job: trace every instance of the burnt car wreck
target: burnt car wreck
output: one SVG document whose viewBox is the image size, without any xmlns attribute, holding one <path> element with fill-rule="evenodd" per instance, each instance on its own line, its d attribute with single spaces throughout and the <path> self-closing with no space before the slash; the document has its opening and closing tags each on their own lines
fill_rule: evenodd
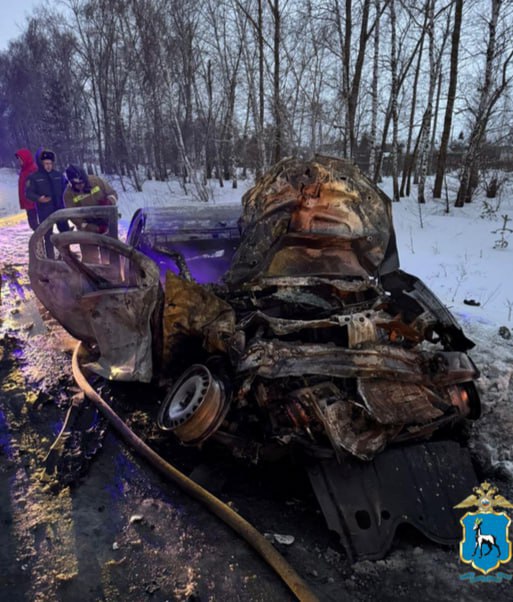
<svg viewBox="0 0 513 602">
<path fill-rule="evenodd" d="M 253 463 L 271 461 L 290 454 L 301 457 L 329 527 L 338 533 L 350 559 L 383 558 L 401 521 L 412 524 L 436 542 L 451 544 L 459 539 L 458 521 L 452 507 L 477 483 L 468 452 L 457 440 L 458 426 L 479 416 L 480 404 L 474 382 L 479 372 L 466 352 L 473 346 L 448 310 L 419 279 L 400 270 L 392 220 L 390 199 L 348 161 L 317 156 L 312 162 L 287 158 L 270 170 L 242 198 L 242 205 L 141 210 L 133 217 L 126 244 L 118 240 L 116 208 L 106 207 L 62 210 L 45 221 L 31 238 L 29 271 L 32 287 L 40 300 L 65 329 L 90 348 L 89 370 L 109 380 L 152 382 L 166 387 L 162 403 L 155 413 L 159 426 L 189 446 L 223 445 L 235 456 Z M 52 240 L 60 256 L 56 260 L 45 257 L 44 234 L 59 220 L 79 217 L 109 220 L 110 230 L 104 235 L 81 232 L 54 233 Z M 79 251 L 80 244 L 100 246 L 104 263 L 83 264 Z"/>
</svg>

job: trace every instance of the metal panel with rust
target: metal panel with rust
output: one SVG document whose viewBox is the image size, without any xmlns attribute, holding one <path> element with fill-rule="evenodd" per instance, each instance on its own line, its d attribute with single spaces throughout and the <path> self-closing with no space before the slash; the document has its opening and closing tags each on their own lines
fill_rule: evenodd
<svg viewBox="0 0 513 602">
<path fill-rule="evenodd" d="M 112 233 L 117 233 L 117 213 L 114 207 L 92 207 L 57 211 L 40 225 L 30 240 L 29 251 L 29 272 L 32 288 L 42 303 L 70 334 L 94 348 L 97 358 L 89 367 L 97 373 L 109 379 L 148 382 L 153 378 L 153 337 L 151 321 L 161 299 L 158 270 L 155 264 L 145 256 L 113 237 L 87 232 L 66 232 L 52 235 L 52 241 L 59 253 L 57 260 L 46 257 L 42 242 L 47 231 L 51 230 L 56 222 L 64 219 L 101 217 L 110 219 Z M 108 263 L 85 264 L 72 249 L 81 245 L 95 245 L 104 250 L 109 258 Z"/>
<path fill-rule="evenodd" d="M 264 276 L 339 276 L 364 277 L 395 269 L 398 265 L 392 223 L 390 199 L 385 195 L 350 161 L 316 156 L 314 160 L 285 159 L 273 167 L 242 199 L 243 207 L 241 222 L 243 227 L 242 240 L 226 279 L 232 286 Z"/>
</svg>

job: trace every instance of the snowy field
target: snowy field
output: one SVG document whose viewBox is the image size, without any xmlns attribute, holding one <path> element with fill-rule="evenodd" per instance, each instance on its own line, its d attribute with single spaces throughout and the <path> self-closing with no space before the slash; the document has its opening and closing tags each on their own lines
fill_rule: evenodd
<svg viewBox="0 0 513 602">
<path fill-rule="evenodd" d="M 428 201 L 420 210 L 415 196 L 393 204 L 394 222 L 398 244 L 401 269 L 419 277 L 446 304 L 459 321 L 465 332 L 477 345 L 470 353 L 481 372 L 479 385 L 483 401 L 483 417 L 476 424 L 471 443 L 484 469 L 496 468 L 513 483 L 513 339 L 505 339 L 498 333 L 501 325 L 513 330 L 513 232 L 504 232 L 504 239 L 509 245 L 499 246 L 504 214 L 512 218 L 507 227 L 513 227 L 513 180 L 502 189 L 499 199 L 485 199 L 483 193 L 477 194 L 473 202 L 460 209 L 450 206 L 447 214 L 444 201 Z M 10 263 L 26 263 L 26 246 L 30 233 L 23 214 L 19 213 L 17 197 L 17 175 L 15 170 L 0 169 L 0 265 Z M 178 182 L 146 182 L 141 193 L 122 190 L 120 181 L 113 181 L 118 190 L 122 229 L 126 229 L 135 210 L 140 207 L 172 205 L 197 204 L 191 187 L 186 193 Z M 237 203 L 252 182 L 243 180 L 235 191 L 228 182 L 225 188 L 219 188 L 217 182 L 210 184 L 211 202 L 218 204 Z M 448 198 L 455 198 L 457 182 L 448 178 Z M 391 181 L 386 179 L 382 186 L 386 193 L 391 194 Z M 3 235 L 1 224 L 8 225 L 9 237 Z M 14 236 L 12 224 L 17 223 Z"/>
</svg>

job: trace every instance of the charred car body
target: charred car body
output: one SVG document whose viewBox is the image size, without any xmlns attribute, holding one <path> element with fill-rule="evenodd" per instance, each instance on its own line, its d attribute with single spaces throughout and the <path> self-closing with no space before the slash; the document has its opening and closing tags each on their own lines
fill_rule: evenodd
<svg viewBox="0 0 513 602">
<path fill-rule="evenodd" d="M 463 421 L 479 417 L 479 400 L 474 383 L 479 373 L 467 353 L 472 346 L 448 310 L 420 280 L 399 270 L 390 199 L 348 161 L 317 156 L 312 162 L 288 158 L 275 166 L 242 198 L 242 206 L 139 211 L 133 218 L 126 244 L 117 239 L 115 209 L 107 207 L 63 210 L 44 222 L 30 240 L 30 271 L 31 284 L 40 300 L 71 334 L 89 345 L 94 355 L 88 368 L 108 379 L 170 382 L 158 413 L 158 425 L 187 445 L 221 444 L 249 462 L 272 460 L 292 452 L 300 453 L 329 526 L 338 532 L 351 558 L 380 558 L 386 553 L 399 522 L 411 522 L 435 541 L 451 543 L 459 539 L 458 523 L 451 509 L 476 482 L 467 450 L 446 434 Z M 76 213 L 109 219 L 112 228 L 107 236 L 73 231 L 52 236 L 61 258 L 47 259 L 42 242 L 46 231 L 59 219 L 76 217 Z M 84 242 L 102 247 L 111 257 L 107 264 L 84 264 L 74 248 Z"/>
</svg>

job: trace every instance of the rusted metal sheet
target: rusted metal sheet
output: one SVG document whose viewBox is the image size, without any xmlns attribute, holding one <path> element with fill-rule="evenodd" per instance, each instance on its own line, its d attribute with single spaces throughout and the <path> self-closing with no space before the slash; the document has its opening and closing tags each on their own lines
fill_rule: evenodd
<svg viewBox="0 0 513 602">
<path fill-rule="evenodd" d="M 162 351 L 164 367 L 168 365 L 175 357 L 183 352 L 188 340 L 198 339 L 202 347 L 209 353 L 227 353 L 235 333 L 235 313 L 229 304 L 219 298 L 207 289 L 193 282 L 187 282 L 168 271 L 166 277 L 163 313 L 163 344 Z"/>
<path fill-rule="evenodd" d="M 427 423 L 443 415 L 443 411 L 434 406 L 434 402 L 438 401 L 437 397 L 424 386 L 416 384 L 393 381 L 387 381 L 383 379 L 358 379 L 358 392 L 368 412 L 381 424 L 422 424 Z M 445 404 L 445 409 L 449 409 L 449 404 Z"/>
<path fill-rule="evenodd" d="M 347 452 L 363 460 L 367 460 L 383 449 L 388 442 L 401 431 L 402 425 L 399 420 L 396 424 L 383 425 L 376 421 L 372 415 L 350 398 L 347 391 L 341 390 L 331 380 L 297 390 L 292 393 L 291 397 L 301 402 L 302 406 L 312 408 L 315 416 L 321 422 L 338 458 L 341 459 L 341 452 Z"/>
<path fill-rule="evenodd" d="M 355 404 L 338 402 L 324 408 L 326 430 L 336 450 L 345 450 L 354 456 L 363 460 L 370 460 L 379 452 L 383 450 L 388 442 L 394 439 L 402 429 L 402 424 L 383 425 L 374 420 L 371 414 L 363 410 Z"/>
<path fill-rule="evenodd" d="M 372 349 L 363 349 L 355 350 L 338 347 L 333 344 L 305 344 L 299 345 L 282 341 L 277 340 L 258 340 L 248 344 L 237 367 L 237 372 L 253 371 L 260 376 L 267 378 L 280 378 L 313 374 L 343 378 L 365 377 L 374 378 L 379 377 L 393 379 L 402 379 L 408 382 L 422 382 L 425 378 L 416 354 L 405 349 L 386 346 L 377 346 Z"/>
<path fill-rule="evenodd" d="M 242 243 L 236 253 L 226 280 L 232 285 L 266 276 L 338 276 L 363 277 L 387 272 L 398 267 L 396 248 L 393 234 L 390 199 L 368 180 L 355 165 L 348 161 L 317 156 L 313 162 L 296 159 L 285 159 L 272 168 L 243 198 Z"/>
<path fill-rule="evenodd" d="M 66 232 L 52 235 L 52 241 L 61 256 L 57 259 L 46 258 L 43 242 L 45 233 L 52 229 L 54 224 L 65 219 L 99 217 L 109 220 L 111 234 L 117 232 L 117 211 L 115 207 L 93 207 L 57 211 L 41 224 L 32 237 L 29 246 L 29 276 L 33 290 L 43 304 L 71 335 L 98 348 L 97 359 L 89 367 L 105 378 L 116 380 L 130 380 L 149 382 L 153 377 L 153 362 L 152 358 L 153 338 L 151 319 L 160 302 L 159 273 L 155 264 L 144 255 L 125 245 L 116 238 L 87 232 Z M 97 245 L 108 252 L 109 264 L 84 264 L 72 249 L 84 244 Z"/>
</svg>

